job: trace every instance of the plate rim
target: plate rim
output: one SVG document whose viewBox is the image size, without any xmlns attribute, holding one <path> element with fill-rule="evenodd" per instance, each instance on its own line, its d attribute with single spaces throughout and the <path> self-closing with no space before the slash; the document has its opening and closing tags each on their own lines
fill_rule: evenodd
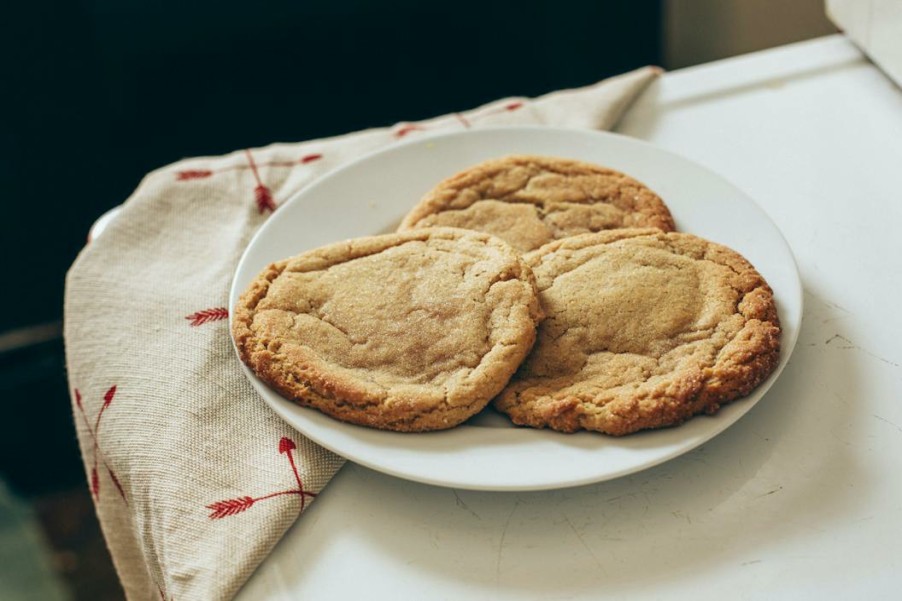
<svg viewBox="0 0 902 601">
<path fill-rule="evenodd" d="M 448 132 L 424 131 L 415 139 L 404 140 L 368 153 L 327 171 L 291 195 L 278 208 L 296 204 L 335 178 L 366 163 L 408 147 L 434 143 L 439 140 L 516 132 L 534 132 L 544 134 L 606 138 L 645 149 L 669 159 L 687 164 L 730 188 L 736 199 L 741 199 L 770 224 L 788 258 L 792 281 L 792 290 L 780 290 L 783 296 L 794 301 L 797 318 L 789 329 L 789 339 L 783 315 L 778 311 L 782 327 L 780 360 L 775 370 L 748 395 L 726 405 L 714 418 L 726 409 L 736 414 L 705 430 L 701 435 L 637 466 L 626 466 L 603 474 L 593 473 L 577 478 L 572 477 L 535 483 L 478 484 L 432 477 L 393 467 L 356 453 L 334 447 L 332 441 L 297 427 L 289 410 L 296 410 L 299 406 L 284 397 L 260 380 L 240 358 L 234 338 L 231 334 L 235 303 L 243 290 L 238 288 L 238 276 L 243 272 L 251 250 L 277 222 L 270 217 L 257 230 L 247 243 L 233 271 L 228 297 L 230 342 L 243 374 L 264 402 L 292 428 L 315 443 L 359 465 L 406 480 L 430 485 L 469 490 L 492 491 L 530 491 L 562 489 L 607 481 L 643 471 L 670 461 L 695 449 L 723 433 L 757 406 L 780 376 L 790 359 L 797 343 L 804 311 L 804 292 L 797 260 L 786 237 L 767 212 L 751 197 L 725 177 L 698 162 L 644 140 L 614 132 L 536 125 L 514 125 L 485 127 Z M 416 434 L 401 434 L 401 436 L 437 436 L 460 429 L 454 428 L 447 431 Z M 630 435 L 634 437 L 675 430 L 667 428 Z M 579 433 L 575 435 L 553 433 L 560 436 L 604 436 L 596 433 Z M 278 400 L 273 402 L 261 391 L 261 387 L 273 393 Z M 365 430 L 391 436 L 398 433 Z M 687 423 L 710 416 L 694 416 Z M 517 428 L 506 431 L 537 431 Z M 751 395 L 757 397 L 750 403 L 746 402 Z M 360 427 L 340 422 L 341 426 Z M 315 413 L 316 409 L 302 408 Z"/>
</svg>

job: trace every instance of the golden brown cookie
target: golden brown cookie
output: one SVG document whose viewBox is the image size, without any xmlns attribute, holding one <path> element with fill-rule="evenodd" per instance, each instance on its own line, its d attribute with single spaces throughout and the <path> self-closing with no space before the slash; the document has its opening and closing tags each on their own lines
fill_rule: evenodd
<svg viewBox="0 0 902 601">
<path fill-rule="evenodd" d="M 778 365 L 781 332 L 771 289 L 751 264 L 735 251 L 692 235 L 647 229 L 626 229 L 589 234 L 553 242 L 524 257 L 536 276 L 546 320 L 541 324 L 535 348 L 494 404 L 517 424 L 572 432 L 583 429 L 618 435 L 678 424 L 700 412 L 714 413 L 722 404 L 747 394 Z"/>
<path fill-rule="evenodd" d="M 637 180 L 614 170 L 574 160 L 535 156 L 510 156 L 481 163 L 441 182 L 420 201 L 401 223 L 399 231 L 422 227 L 447 226 L 478 230 L 498 236 L 522 252 L 533 250 L 553 240 L 586 233 L 625 227 L 655 227 L 665 231 L 673 231 L 675 226 L 668 208 L 656 194 Z"/>
<path fill-rule="evenodd" d="M 437 228 L 356 239 L 319 248 L 273 264 L 254 280 L 235 306 L 232 330 L 241 359 L 262 379 L 299 404 L 312 407 L 341 420 L 376 428 L 403 431 L 421 431 L 451 428 L 481 410 L 505 385 L 531 347 L 542 315 L 532 273 L 515 251 L 500 240 L 486 234 L 459 229 Z"/>
</svg>

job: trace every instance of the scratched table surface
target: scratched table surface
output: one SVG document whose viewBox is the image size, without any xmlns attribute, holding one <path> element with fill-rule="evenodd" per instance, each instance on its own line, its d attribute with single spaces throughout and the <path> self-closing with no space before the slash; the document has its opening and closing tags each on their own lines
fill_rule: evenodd
<svg viewBox="0 0 902 601">
<path fill-rule="evenodd" d="M 350 463 L 340 472 L 309 511 L 293 527 L 240 593 L 239 600 L 338 599 L 693 599 L 900 599 L 902 587 L 902 316 L 902 242 L 897 228 L 902 221 L 902 92 L 842 36 L 830 37 L 669 73 L 646 91 L 618 129 L 683 155 L 723 175 L 755 199 L 778 225 L 795 251 L 805 291 L 803 324 L 795 353 L 776 385 L 751 412 L 718 437 L 684 456 L 641 473 L 600 484 L 547 492 L 498 493 L 464 491 L 410 483 Z"/>
</svg>

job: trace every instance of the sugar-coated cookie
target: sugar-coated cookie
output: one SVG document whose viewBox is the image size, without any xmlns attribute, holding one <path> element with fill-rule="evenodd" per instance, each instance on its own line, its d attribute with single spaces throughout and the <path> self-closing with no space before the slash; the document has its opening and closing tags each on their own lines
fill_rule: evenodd
<svg viewBox="0 0 902 601">
<path fill-rule="evenodd" d="M 674 222 L 666 205 L 652 190 L 633 178 L 611 169 L 579 161 L 541 156 L 511 156 L 483 162 L 441 182 L 425 196 L 403 220 L 399 231 L 422 227 L 447 226 L 478 230 L 498 236 L 522 252 L 533 250 L 551 241 L 575 235 L 625 227 L 655 227 L 665 231 L 674 231 Z"/>
<path fill-rule="evenodd" d="M 328 245 L 270 265 L 251 284 L 236 305 L 231 329 L 242 360 L 262 379 L 289 398 L 346 422 L 395 431 L 423 431 L 451 428 L 481 410 L 504 387 L 533 344 L 541 314 L 534 277 L 517 252 L 500 240 L 484 233 L 452 228 L 434 228 L 356 239 Z"/>
<path fill-rule="evenodd" d="M 591 430 L 617 435 L 678 424 L 701 412 L 713 413 L 723 404 L 747 394 L 774 370 L 779 360 L 781 330 L 771 289 L 752 265 L 735 251 L 693 235 L 648 229 L 625 229 L 589 234 L 556 241 L 524 256 L 535 274 L 546 319 L 540 326 L 536 345 L 518 372 L 495 401 L 496 408 L 509 415 L 516 424 L 569 432 Z"/>
</svg>

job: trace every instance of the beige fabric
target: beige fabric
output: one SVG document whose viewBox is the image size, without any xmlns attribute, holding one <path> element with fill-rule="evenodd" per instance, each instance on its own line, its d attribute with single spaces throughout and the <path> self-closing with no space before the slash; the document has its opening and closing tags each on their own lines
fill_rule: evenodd
<svg viewBox="0 0 902 601">
<path fill-rule="evenodd" d="M 241 373 L 229 336 L 225 309 L 233 270 L 250 237 L 277 205 L 326 172 L 366 153 L 430 131 L 521 124 L 541 124 L 577 128 L 608 129 L 658 71 L 647 67 L 582 89 L 555 93 L 534 100 L 505 99 L 463 114 L 299 144 L 278 144 L 215 158 L 189 159 L 148 174 L 104 233 L 83 250 L 67 276 L 65 308 L 66 353 L 78 436 L 104 534 L 129 599 L 222 599 L 231 598 L 286 530 L 344 462 L 289 428 L 262 402 Z"/>
</svg>

